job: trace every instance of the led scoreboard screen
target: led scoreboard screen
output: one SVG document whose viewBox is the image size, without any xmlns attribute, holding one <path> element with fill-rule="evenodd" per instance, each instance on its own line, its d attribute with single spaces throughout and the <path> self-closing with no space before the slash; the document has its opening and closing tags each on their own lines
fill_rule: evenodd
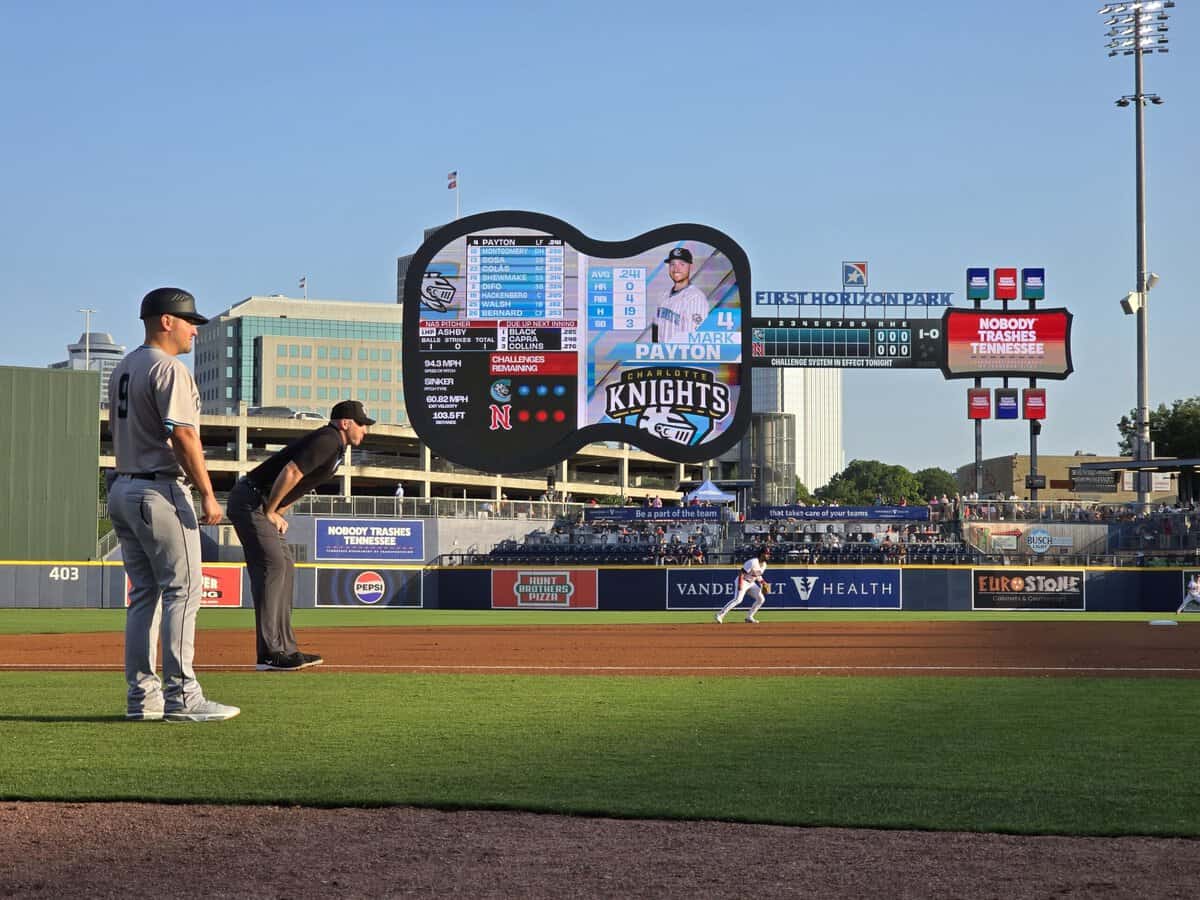
<svg viewBox="0 0 1200 900">
<path fill-rule="evenodd" d="M 940 368 L 943 354 L 942 330 L 939 322 L 926 320 L 755 318 L 751 327 L 751 365 L 758 367 L 864 368 Z"/>
<path fill-rule="evenodd" d="M 740 247 L 721 232 L 699 225 L 672 225 L 621 243 L 596 242 L 562 221 L 533 213 L 497 212 L 460 219 L 434 233 L 414 256 L 404 286 L 404 395 L 414 429 L 433 452 L 455 462 L 488 472 L 521 472 L 560 461 L 591 440 L 621 440 L 677 462 L 701 461 L 725 451 L 741 437 L 749 418 L 749 392 L 742 392 L 743 332 L 749 330 L 741 299 L 749 294 L 749 263 Z"/>
</svg>

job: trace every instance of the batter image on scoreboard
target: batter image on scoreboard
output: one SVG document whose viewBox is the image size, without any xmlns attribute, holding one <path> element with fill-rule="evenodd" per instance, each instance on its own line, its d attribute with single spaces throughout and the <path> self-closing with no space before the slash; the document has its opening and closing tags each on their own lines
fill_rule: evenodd
<svg viewBox="0 0 1200 900">
<path fill-rule="evenodd" d="M 699 458 L 702 446 L 718 440 L 735 424 L 741 392 L 743 312 L 735 267 L 728 255 L 707 242 L 685 239 L 641 246 L 593 244 L 573 234 L 577 246 L 555 233 L 528 227 L 481 228 L 454 235 L 447 227 L 445 241 L 430 240 L 415 257 L 405 284 L 405 391 L 414 427 L 439 454 L 491 472 L 539 461 L 554 447 L 587 443 L 578 432 L 597 428 L 594 439 L 620 439 L 660 454 L 676 447 Z M 619 256 L 599 255 L 615 247 L 636 251 Z"/>
<path fill-rule="evenodd" d="M 659 300 L 654 313 L 653 334 L 655 342 L 672 343 L 688 343 L 690 336 L 698 331 L 709 312 L 708 298 L 699 288 L 691 283 L 693 260 L 692 252 L 685 247 L 674 247 L 664 261 L 672 284 L 666 295 Z"/>
</svg>

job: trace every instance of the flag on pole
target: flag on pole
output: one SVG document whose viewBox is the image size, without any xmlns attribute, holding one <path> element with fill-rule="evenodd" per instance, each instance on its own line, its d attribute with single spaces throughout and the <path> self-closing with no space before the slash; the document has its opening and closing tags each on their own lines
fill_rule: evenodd
<svg viewBox="0 0 1200 900">
<path fill-rule="evenodd" d="M 299 289 L 306 289 L 306 276 L 301 276 L 299 280 Z"/>
<path fill-rule="evenodd" d="M 447 188 L 454 191 L 457 187 L 457 171 L 450 171 L 447 176 Z"/>
</svg>

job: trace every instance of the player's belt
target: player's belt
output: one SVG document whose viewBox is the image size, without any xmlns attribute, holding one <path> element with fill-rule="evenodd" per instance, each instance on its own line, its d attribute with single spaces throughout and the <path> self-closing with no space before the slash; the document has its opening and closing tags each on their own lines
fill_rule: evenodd
<svg viewBox="0 0 1200 900">
<path fill-rule="evenodd" d="M 175 480 L 181 476 L 177 473 L 163 472 L 144 472 L 142 473 L 119 473 L 119 476 L 125 476 L 133 479 L 146 480 L 154 480 L 158 479 L 169 480 Z"/>
</svg>

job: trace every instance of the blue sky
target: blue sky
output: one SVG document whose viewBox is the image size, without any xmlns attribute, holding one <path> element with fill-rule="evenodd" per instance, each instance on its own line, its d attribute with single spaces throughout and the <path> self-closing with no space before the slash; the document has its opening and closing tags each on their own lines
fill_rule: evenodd
<svg viewBox="0 0 1200 900">
<path fill-rule="evenodd" d="M 1049 304 L 1075 313 L 1073 377 L 1051 383 L 1040 453 L 1115 452 L 1117 419 L 1136 404 L 1134 318 L 1121 315 L 1118 299 L 1135 286 L 1133 112 L 1112 102 L 1134 88 L 1132 60 L 1107 58 L 1099 3 L 750 3 L 386 3 L 4 4 L 0 72 L 4 85 L 0 212 L 0 364 L 40 366 L 62 358 L 84 327 L 80 307 L 94 307 L 93 327 L 130 346 L 141 340 L 136 305 L 144 291 L 166 283 L 187 287 L 210 314 L 253 294 L 298 293 L 298 277 L 307 274 L 311 298 L 395 301 L 395 256 L 414 250 L 425 227 L 454 217 L 445 173 L 459 170 L 464 213 L 527 208 L 565 219 L 599 240 L 618 240 L 670 222 L 706 222 L 733 236 L 751 256 L 754 290 L 839 290 L 841 260 L 868 259 L 873 289 L 962 292 L 966 266 L 1045 266 Z M 1197 247 L 1200 26 L 1195 4 L 1184 0 L 1171 14 L 1171 53 L 1147 58 L 1146 87 L 1167 101 L 1147 111 L 1149 263 L 1161 278 L 1150 305 L 1151 405 L 1200 394 L 1200 332 L 1191 283 Z M 967 381 L 946 382 L 932 371 L 847 373 L 844 412 L 846 457 L 953 469 L 974 459 L 973 429 L 964 416 Z M 986 423 L 984 456 L 1029 450 L 1025 423 Z"/>
</svg>

